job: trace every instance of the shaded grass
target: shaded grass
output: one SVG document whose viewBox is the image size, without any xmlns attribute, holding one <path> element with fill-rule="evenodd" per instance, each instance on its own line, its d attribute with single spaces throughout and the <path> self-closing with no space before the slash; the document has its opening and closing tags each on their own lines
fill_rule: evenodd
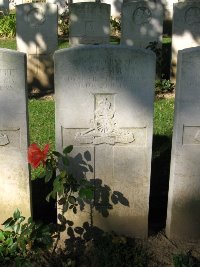
<svg viewBox="0 0 200 267">
<path fill-rule="evenodd" d="M 154 135 L 159 135 L 164 136 L 171 137 L 172 133 L 173 123 L 174 105 L 174 100 L 173 98 L 171 99 L 166 99 L 156 100 L 154 104 Z"/>
<path fill-rule="evenodd" d="M 14 50 L 18 49 L 16 47 L 16 40 L 14 39 L 0 39 L 0 48 L 5 48 Z"/>
</svg>

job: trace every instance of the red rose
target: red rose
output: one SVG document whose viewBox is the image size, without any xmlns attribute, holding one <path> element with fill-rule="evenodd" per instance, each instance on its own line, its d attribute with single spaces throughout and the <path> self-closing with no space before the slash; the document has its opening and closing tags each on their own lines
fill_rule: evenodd
<svg viewBox="0 0 200 267">
<path fill-rule="evenodd" d="M 40 164 L 40 163 L 44 163 L 42 164 L 45 165 L 45 161 L 47 156 L 47 154 L 49 150 L 49 144 L 46 144 L 43 150 L 40 149 L 37 144 L 34 143 L 30 145 L 28 149 L 28 161 L 31 165 L 33 168 L 37 168 Z"/>
</svg>

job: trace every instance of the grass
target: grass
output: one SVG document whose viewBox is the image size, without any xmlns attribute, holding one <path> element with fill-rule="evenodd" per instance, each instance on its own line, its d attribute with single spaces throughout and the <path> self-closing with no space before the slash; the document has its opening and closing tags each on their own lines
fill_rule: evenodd
<svg viewBox="0 0 200 267">
<path fill-rule="evenodd" d="M 172 133 L 173 123 L 174 105 L 174 99 L 163 99 L 159 100 L 156 100 L 154 104 L 154 135 L 157 135 L 171 137 Z"/>
<path fill-rule="evenodd" d="M 16 39 L 0 39 L 0 48 L 6 48 L 16 50 Z M 68 41 L 61 39 L 59 39 L 58 42 L 58 49 L 68 48 L 69 46 Z M 114 44 L 119 44 L 120 40 L 117 38 L 111 37 L 111 43 Z M 171 38 L 165 38 L 167 37 L 163 38 L 163 44 L 170 44 L 171 42 Z"/>
<path fill-rule="evenodd" d="M 30 143 L 37 143 L 40 147 L 44 147 L 45 144 L 50 144 L 50 147 L 53 151 L 55 148 L 55 104 L 53 100 L 39 100 L 31 99 L 28 103 L 29 121 L 29 125 Z M 31 171 L 32 179 L 35 179 L 37 175 L 41 172 L 41 168 L 39 168 Z"/>
<path fill-rule="evenodd" d="M 0 48 L 5 48 L 15 50 L 17 49 L 16 44 L 16 40 L 14 39 L 0 39 Z"/>
</svg>

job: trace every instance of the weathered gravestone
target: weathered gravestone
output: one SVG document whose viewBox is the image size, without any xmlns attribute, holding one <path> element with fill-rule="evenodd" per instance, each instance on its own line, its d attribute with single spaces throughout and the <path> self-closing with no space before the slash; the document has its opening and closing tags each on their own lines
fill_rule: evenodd
<svg viewBox="0 0 200 267">
<path fill-rule="evenodd" d="M 121 44 L 124 44 L 141 48 L 146 48 L 150 42 L 158 42 L 158 47 L 162 47 L 162 41 L 163 19 L 163 9 L 161 3 L 156 3 L 152 1 L 126 1 L 122 6 L 122 23 Z"/>
<path fill-rule="evenodd" d="M 17 49 L 18 51 L 27 53 L 27 65 L 28 77 L 29 91 L 32 91 L 36 93 L 45 93 L 53 91 L 53 60 L 52 56 L 56 49 L 58 45 L 57 40 L 57 5 L 55 4 L 33 3 L 35 4 L 30 4 L 16 5 L 17 26 L 16 24 L 17 30 L 16 38 L 17 42 Z"/>
<path fill-rule="evenodd" d="M 9 0 L 0 0 L 0 16 L 2 12 L 4 14 L 5 14 L 9 12 Z"/>
<path fill-rule="evenodd" d="M 100 45 L 101 46 L 83 46 L 55 52 L 55 82 L 56 104 L 56 132 L 57 148 L 59 152 L 68 145 L 74 145 L 73 155 L 75 167 L 79 163 L 82 167 L 73 169 L 75 176 L 80 177 L 85 171 L 84 162 L 91 164 L 90 170 L 86 174 L 88 179 L 95 179 L 96 190 L 93 214 L 94 225 L 107 230 L 113 230 L 119 233 L 135 236 L 146 237 L 147 235 L 150 177 L 152 141 L 153 102 L 155 71 L 155 55 L 150 51 L 124 47 Z M 89 222 L 90 214 L 89 206 L 86 206 L 83 212 L 74 216 L 67 211 L 67 218 L 75 221 L 75 225 L 82 226 L 84 220 Z M 111 199 L 107 199 L 110 187 L 114 194 Z"/>
<path fill-rule="evenodd" d="M 46 0 L 46 3 L 53 4 L 57 4 L 58 8 L 58 14 L 60 15 L 67 11 L 67 7 L 66 2 L 65 0 Z"/>
<path fill-rule="evenodd" d="M 69 28 L 69 42 L 71 46 L 81 44 L 105 44 L 109 43 L 110 35 L 110 5 L 92 2 L 86 3 L 75 3 L 70 5 L 69 10 L 70 14 L 69 21 L 70 19 Z"/>
<path fill-rule="evenodd" d="M 27 217 L 31 215 L 31 209 L 29 172 L 27 158 L 27 108 L 26 85 L 26 61 L 25 54 L 5 49 L 0 49 L 0 127 L 0 192 L 1 190 L 0 199 L 0 219 L 1 223 L 6 219 L 12 215 L 17 208 Z"/>
<path fill-rule="evenodd" d="M 175 80 L 176 76 L 176 72 L 177 58 L 178 50 L 181 50 L 186 48 L 195 47 L 200 45 L 200 2 L 198 1 L 184 1 L 186 2 L 181 2 L 174 4 L 174 12 L 172 32 L 172 55 L 171 72 L 172 72 L 171 76 L 172 80 Z"/>
<path fill-rule="evenodd" d="M 175 109 L 175 116 L 172 147 L 171 166 L 168 202 L 167 225 L 166 230 L 167 234 L 170 238 L 187 239 L 200 239 L 200 178 L 200 104 L 200 78 L 199 74 L 200 58 L 200 48 L 190 48 L 179 51 L 178 59 L 177 74 Z"/>
</svg>

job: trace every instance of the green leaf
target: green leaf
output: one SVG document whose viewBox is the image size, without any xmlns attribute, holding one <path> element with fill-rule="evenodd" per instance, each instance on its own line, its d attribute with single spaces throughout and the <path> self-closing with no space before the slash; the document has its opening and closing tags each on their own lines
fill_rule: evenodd
<svg viewBox="0 0 200 267">
<path fill-rule="evenodd" d="M 59 158 L 60 157 L 62 157 L 62 154 L 56 151 L 52 151 L 52 154 Z"/>
<path fill-rule="evenodd" d="M 67 155 L 69 153 L 73 150 L 73 145 L 70 145 L 66 147 L 63 151 L 63 153 Z"/>
<path fill-rule="evenodd" d="M 13 239 L 11 238 L 7 238 L 9 239 L 6 239 L 5 243 L 9 246 L 11 246 L 13 243 Z"/>
<path fill-rule="evenodd" d="M 69 164 L 69 159 L 67 157 L 63 156 L 62 157 L 62 161 L 64 165 L 68 166 Z"/>
<path fill-rule="evenodd" d="M 9 218 L 1 224 L 4 225 L 6 227 L 8 227 L 11 221 L 13 221 L 13 218 L 11 217 Z"/>
<path fill-rule="evenodd" d="M 3 241 L 5 239 L 4 232 L 2 231 L 0 231 L 0 241 Z"/>
<path fill-rule="evenodd" d="M 17 235 L 20 229 L 20 224 L 16 224 L 13 229 L 16 234 L 17 232 Z"/>
<path fill-rule="evenodd" d="M 16 209 L 13 214 L 13 218 L 18 220 L 19 219 L 21 214 L 19 210 L 20 209 Z"/>
<path fill-rule="evenodd" d="M 76 203 L 76 198 L 73 196 L 69 196 L 68 199 L 69 203 L 73 205 Z"/>
<path fill-rule="evenodd" d="M 48 170 L 50 171 L 46 172 L 45 179 L 45 183 L 47 183 L 51 180 L 53 175 L 53 171 L 52 170 Z"/>
<path fill-rule="evenodd" d="M 85 198 L 89 200 L 91 200 L 93 198 L 94 194 L 93 190 L 90 188 L 81 188 L 79 191 L 79 197 L 81 198 Z"/>
</svg>

